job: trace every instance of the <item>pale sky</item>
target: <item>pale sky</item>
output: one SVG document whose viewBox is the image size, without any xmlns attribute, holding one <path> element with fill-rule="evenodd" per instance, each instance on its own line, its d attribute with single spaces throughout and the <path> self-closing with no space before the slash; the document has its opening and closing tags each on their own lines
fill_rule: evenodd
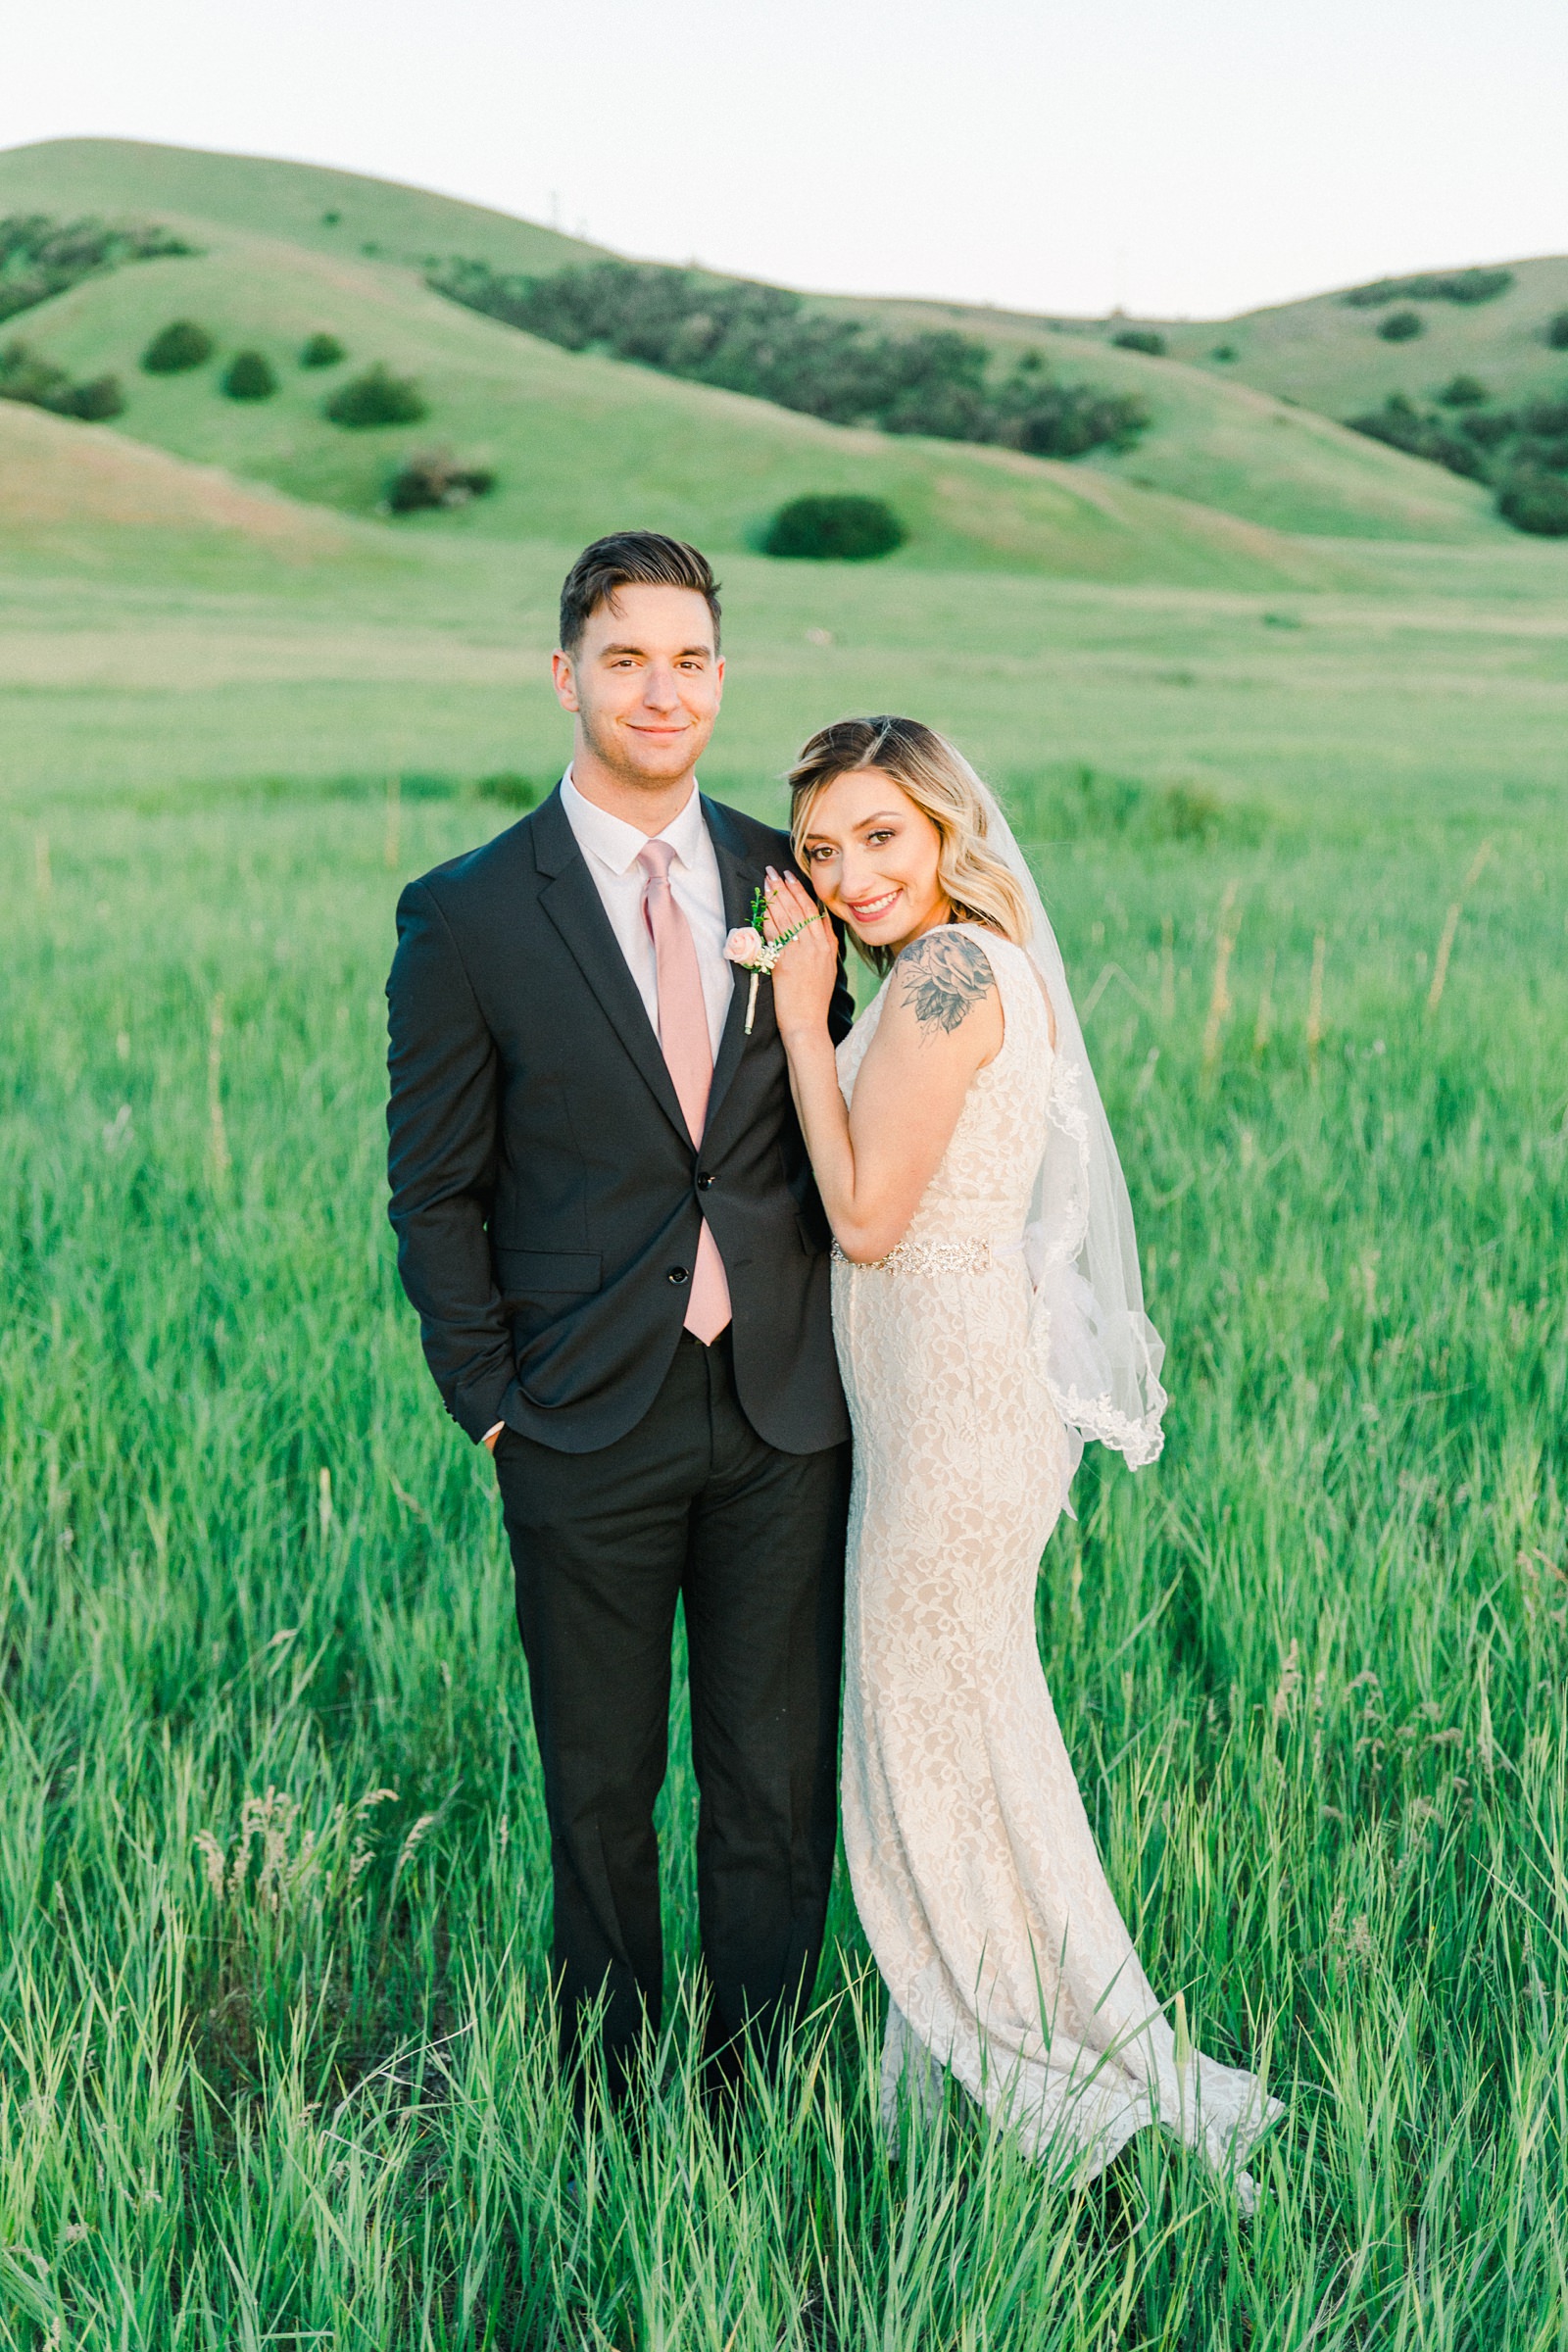
<svg viewBox="0 0 1568 2352">
<path fill-rule="evenodd" d="M 0 147 L 61 135 L 114 135 L 296 158 L 418 183 L 586 233 L 614 248 L 828 290 L 923 293 L 1050 312 L 1215 316 L 1393 271 L 1568 251 L 1568 6 L 1557 0 L 681 0 L 680 7 L 600 0 L 552 11 L 531 0 L 78 0 L 52 8 L 7 0 L 0 25 Z"/>
</svg>

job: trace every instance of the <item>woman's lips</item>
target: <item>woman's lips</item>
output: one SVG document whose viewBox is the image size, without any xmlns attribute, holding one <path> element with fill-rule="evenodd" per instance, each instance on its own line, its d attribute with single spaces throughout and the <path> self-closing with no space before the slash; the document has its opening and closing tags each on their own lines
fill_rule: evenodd
<svg viewBox="0 0 1568 2352">
<path fill-rule="evenodd" d="M 902 889 L 897 888 L 872 899 L 849 903 L 848 910 L 855 921 L 859 924 L 873 924 L 884 918 L 891 910 L 902 894 Z"/>
</svg>

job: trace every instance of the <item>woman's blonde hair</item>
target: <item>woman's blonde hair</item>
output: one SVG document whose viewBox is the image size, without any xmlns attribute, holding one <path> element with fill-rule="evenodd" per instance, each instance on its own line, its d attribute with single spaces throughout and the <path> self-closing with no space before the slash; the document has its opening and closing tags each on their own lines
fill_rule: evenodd
<svg viewBox="0 0 1568 2352">
<path fill-rule="evenodd" d="M 888 775 L 936 827 L 940 840 L 938 880 L 958 920 L 973 919 L 1018 946 L 1028 945 L 1033 920 L 1021 884 L 988 843 L 987 798 L 974 771 L 955 746 L 921 722 L 899 715 L 841 719 L 817 731 L 804 747 L 788 777 L 792 796 L 791 830 L 797 857 L 802 858 L 811 810 L 824 790 L 842 773 L 874 769 Z M 855 941 L 860 955 L 881 972 L 894 960 L 892 950 Z"/>
</svg>

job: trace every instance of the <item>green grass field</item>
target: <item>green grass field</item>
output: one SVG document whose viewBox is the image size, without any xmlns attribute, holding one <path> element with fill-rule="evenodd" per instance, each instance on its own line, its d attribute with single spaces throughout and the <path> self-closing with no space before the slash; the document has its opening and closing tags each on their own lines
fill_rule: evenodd
<svg viewBox="0 0 1568 2352">
<path fill-rule="evenodd" d="M 547 1876 L 522 1669 L 488 1466 L 452 1434 L 423 1373 L 381 1212 L 382 981 L 399 880 L 505 821 L 464 787 L 495 764 L 549 775 L 563 738 L 537 675 L 563 551 L 471 547 L 463 564 L 220 590 L 8 575 L 1 827 L 16 910 L 6 938 L 0 1646 L 0 2340 L 8 2346 L 907 2347 L 1561 2347 L 1568 2339 L 1568 1819 L 1564 1306 L 1568 861 L 1561 823 L 1568 599 L 1550 562 L 1440 596 L 1414 558 L 1379 598 L 1257 598 L 729 564 L 733 683 L 711 779 L 759 808 L 803 728 L 841 708 L 903 702 L 954 726 L 1004 781 L 1042 863 L 1130 1171 L 1175 1398 L 1167 1459 L 1141 1479 L 1093 1472 L 1044 1562 L 1040 1625 L 1048 1670 L 1111 1873 L 1157 1983 L 1220 2055 L 1262 2058 L 1288 2106 L 1251 2229 L 1200 2168 L 1149 2137 L 1088 2192 L 1049 2187 L 956 2105 L 931 2140 L 890 2170 L 872 2125 L 876 1991 L 842 1889 L 817 2016 L 725 2155 L 691 2101 L 685 2027 L 672 2027 L 640 2140 L 602 2121 L 577 2138 L 552 2084 L 541 1997 Z M 666 1803 L 671 1977 L 692 1960 L 689 1751 L 679 1731 Z"/>
<path fill-rule="evenodd" d="M 1434 469 L 1371 449 L 1360 526 L 1328 530 L 1341 437 L 1202 409 L 1190 368 L 1113 356 L 1166 384 L 1171 465 L 1235 468 L 1238 498 L 1287 501 L 1276 529 L 1087 467 L 1019 471 L 977 453 L 831 433 L 760 406 L 567 358 L 412 287 L 403 259 L 335 259 L 332 208 L 360 240 L 417 247 L 448 216 L 397 190 L 85 144 L 78 203 L 224 222 L 248 269 L 230 318 L 217 260 L 132 268 L 48 306 L 58 346 L 166 312 L 156 272 L 211 271 L 225 331 L 270 287 L 278 351 L 357 306 L 368 352 L 426 367 L 522 470 L 490 514 L 367 520 L 294 385 L 227 443 L 230 409 L 204 384 L 139 381 L 125 432 L 0 407 L 0 2347 L 4 2352 L 1568 2352 L 1568 550 L 1502 531 Z M 692 2095 L 690 1745 L 677 1709 L 664 1802 L 671 2017 L 638 2135 L 595 2116 L 579 2132 L 554 2083 L 543 1980 L 549 1871 L 524 1676 L 489 1463 L 455 1435 L 424 1372 L 384 1216 L 382 983 L 407 877 L 512 821 L 480 787 L 506 769 L 547 785 L 567 743 L 544 662 L 564 564 L 598 517 L 702 528 L 724 576 L 730 669 L 710 789 L 777 814 L 780 773 L 803 735 L 843 711 L 902 707 L 952 730 L 997 780 L 1056 918 L 1139 1215 L 1173 1403 L 1163 1462 L 1135 1480 L 1091 1459 L 1041 1571 L 1041 1649 L 1114 1886 L 1161 1992 L 1219 2058 L 1264 2066 L 1287 2109 L 1251 2225 L 1193 2159 L 1148 2133 L 1081 2190 L 1028 2169 L 958 2101 L 890 2166 L 873 2119 L 880 1996 L 842 1884 L 818 2008 L 722 2148 Z M 807 450 L 927 498 L 924 544 L 881 566 L 769 564 L 745 551 L 749 518 Z M 57 150 L 0 156 L 0 209 Z"/>
</svg>

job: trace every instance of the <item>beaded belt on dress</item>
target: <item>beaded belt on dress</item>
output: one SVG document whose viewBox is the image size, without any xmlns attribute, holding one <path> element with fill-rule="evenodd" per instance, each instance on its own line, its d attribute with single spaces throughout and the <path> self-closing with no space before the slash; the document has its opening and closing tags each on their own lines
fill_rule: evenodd
<svg viewBox="0 0 1568 2352">
<path fill-rule="evenodd" d="M 905 1241 L 882 1258 L 874 1261 L 850 1261 L 836 1240 L 832 1245 L 832 1257 L 840 1262 L 858 1265 L 861 1269 L 919 1275 L 939 1275 L 987 1271 L 995 1261 L 995 1246 L 990 1236 L 950 1242 Z"/>
</svg>

